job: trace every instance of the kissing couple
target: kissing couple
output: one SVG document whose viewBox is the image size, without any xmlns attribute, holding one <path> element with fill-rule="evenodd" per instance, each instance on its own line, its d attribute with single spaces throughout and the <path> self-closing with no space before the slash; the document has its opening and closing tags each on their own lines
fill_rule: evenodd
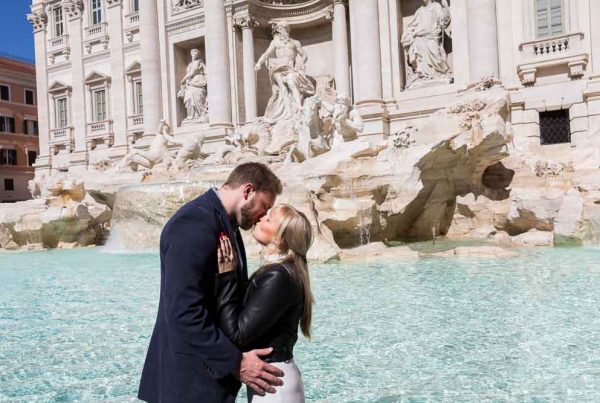
<svg viewBox="0 0 600 403">
<path fill-rule="evenodd" d="M 259 163 L 245 163 L 236 167 L 220 189 L 212 189 L 180 208 L 163 228 L 160 241 L 161 278 L 158 312 L 140 381 L 138 398 L 148 402 L 205 402 L 209 403 L 234 402 L 242 383 L 247 384 L 248 400 L 253 403 L 274 402 L 296 403 L 305 401 L 304 388 L 300 372 L 293 358 L 293 349 L 298 337 L 298 326 L 306 337 L 310 338 L 312 307 L 313 300 L 306 256 L 313 239 L 312 226 L 305 215 L 290 205 L 274 205 L 276 197 L 282 192 L 281 180 L 266 166 Z M 249 279 L 244 245 L 239 228 L 246 230 L 253 228 L 252 236 L 262 245 L 263 263 Z"/>
</svg>

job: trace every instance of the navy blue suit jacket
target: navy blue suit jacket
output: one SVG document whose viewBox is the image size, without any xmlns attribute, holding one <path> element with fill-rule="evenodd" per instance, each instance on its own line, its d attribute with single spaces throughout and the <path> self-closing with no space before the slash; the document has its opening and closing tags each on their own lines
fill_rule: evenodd
<svg viewBox="0 0 600 403">
<path fill-rule="evenodd" d="M 238 249 L 238 263 L 237 274 L 242 284 L 247 283 L 247 270 L 245 253 L 239 230 L 229 222 L 229 218 L 215 190 L 209 191 L 180 208 L 168 222 L 162 231 L 160 243 L 161 274 L 160 297 L 157 317 L 141 378 L 138 397 L 144 401 L 169 403 L 180 402 L 233 402 L 241 385 L 231 374 L 241 361 L 241 352 L 216 325 L 214 320 L 216 308 L 215 277 L 218 273 L 217 254 L 218 237 L 221 232 L 226 233 Z"/>
</svg>

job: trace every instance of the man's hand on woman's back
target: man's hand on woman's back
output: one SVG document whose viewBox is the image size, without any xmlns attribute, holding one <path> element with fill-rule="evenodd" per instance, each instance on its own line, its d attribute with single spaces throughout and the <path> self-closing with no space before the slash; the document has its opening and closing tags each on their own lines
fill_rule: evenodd
<svg viewBox="0 0 600 403">
<path fill-rule="evenodd" d="M 254 390 L 258 394 L 263 396 L 267 393 L 275 393 L 275 388 L 272 386 L 280 386 L 284 382 L 279 378 L 284 375 L 283 371 L 278 368 L 263 361 L 258 357 L 267 355 L 272 352 L 272 348 L 258 349 L 243 353 L 243 357 L 240 366 L 239 373 L 234 374 L 245 384 Z"/>
</svg>

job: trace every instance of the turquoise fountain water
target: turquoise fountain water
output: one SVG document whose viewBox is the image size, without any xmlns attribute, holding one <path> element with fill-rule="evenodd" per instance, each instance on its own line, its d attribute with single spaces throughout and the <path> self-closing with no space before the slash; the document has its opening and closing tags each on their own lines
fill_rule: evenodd
<svg viewBox="0 0 600 403">
<path fill-rule="evenodd" d="M 524 401 L 596 401 L 600 395 L 600 249 L 547 249 L 526 252 L 523 257 L 512 259 L 430 259 L 362 264 L 312 265 L 312 279 L 316 298 L 313 342 L 299 341 L 295 357 L 304 375 L 308 400 L 322 402 Z M 1 402 L 95 401 L 134 402 L 139 376 L 155 317 L 159 282 L 158 257 L 154 254 L 106 254 L 97 249 L 0 254 L 0 398 Z"/>
</svg>

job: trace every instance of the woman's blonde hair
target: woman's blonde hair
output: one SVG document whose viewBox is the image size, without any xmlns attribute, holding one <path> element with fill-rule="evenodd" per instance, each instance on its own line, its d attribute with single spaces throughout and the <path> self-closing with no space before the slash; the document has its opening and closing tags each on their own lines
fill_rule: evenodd
<svg viewBox="0 0 600 403">
<path fill-rule="evenodd" d="M 312 305 L 314 301 L 311 290 L 308 266 L 306 255 L 313 242 L 313 233 L 312 226 L 305 214 L 299 211 L 290 205 L 286 204 L 278 204 L 272 208 L 271 216 L 281 218 L 280 224 L 274 240 L 281 242 L 280 246 L 283 256 L 275 263 L 282 263 L 292 269 L 291 273 L 300 290 L 300 293 L 303 297 L 303 311 L 300 322 L 300 327 L 305 337 L 310 339 L 311 335 L 310 331 L 312 318 Z"/>
</svg>

